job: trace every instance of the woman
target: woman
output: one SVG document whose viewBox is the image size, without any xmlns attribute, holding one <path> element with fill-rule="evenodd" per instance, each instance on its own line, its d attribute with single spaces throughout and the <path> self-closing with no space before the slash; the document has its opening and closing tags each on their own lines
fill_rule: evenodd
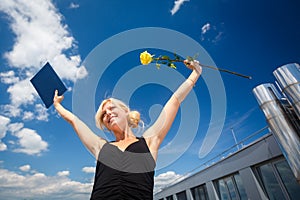
<svg viewBox="0 0 300 200">
<path fill-rule="evenodd" d="M 109 142 L 93 133 L 85 124 L 72 113 L 64 108 L 61 104 L 64 96 L 58 96 L 56 90 L 54 98 L 54 105 L 57 111 L 66 121 L 70 123 L 82 142 L 95 157 L 97 162 L 94 184 L 91 199 L 103 199 L 107 200 L 114 199 L 144 199 L 153 199 L 154 170 L 159 147 L 170 128 L 174 120 L 181 103 L 192 89 L 195 83 L 202 73 L 202 69 L 198 61 L 189 61 L 185 60 L 185 65 L 193 71 L 174 93 L 167 102 L 158 118 L 153 125 L 146 130 L 141 138 L 136 138 L 131 128 L 136 127 L 139 122 L 139 113 L 136 111 L 132 111 L 121 101 L 113 98 L 107 99 L 102 102 L 95 116 L 97 126 L 102 129 L 105 127 L 113 133 L 115 137 L 115 141 Z"/>
</svg>

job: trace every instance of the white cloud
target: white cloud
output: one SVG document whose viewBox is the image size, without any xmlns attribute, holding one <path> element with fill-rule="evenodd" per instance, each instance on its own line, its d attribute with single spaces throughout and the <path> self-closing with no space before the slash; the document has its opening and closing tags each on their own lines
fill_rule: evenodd
<svg viewBox="0 0 300 200">
<path fill-rule="evenodd" d="M 24 124 L 22 123 L 12 123 L 8 124 L 8 122 L 6 126 L 6 131 L 8 131 L 14 136 L 17 138 L 17 141 L 10 141 L 10 143 L 13 147 L 13 151 L 19 153 L 24 153 L 30 155 L 38 155 L 38 156 L 43 152 L 48 150 L 48 143 L 42 139 L 42 137 L 34 130 L 28 128 L 24 128 Z M 1 115 L 0 117 L 0 132 L 1 130 Z"/>
<path fill-rule="evenodd" d="M 44 105 L 40 104 L 36 104 L 34 110 L 34 112 L 30 111 L 25 111 L 21 114 L 23 122 L 24 121 L 29 121 L 35 119 L 41 121 L 48 121 L 49 113 L 47 111 L 46 107 Z"/>
<path fill-rule="evenodd" d="M 95 171 L 95 167 L 83 167 L 82 170 L 83 172 L 88 173 L 94 173 Z"/>
<path fill-rule="evenodd" d="M 18 107 L 23 104 L 32 104 L 34 101 L 36 97 L 34 89 L 29 80 L 29 78 L 27 79 L 25 79 L 18 82 L 13 85 L 9 86 L 7 92 L 10 93 L 10 99 L 13 106 Z"/>
<path fill-rule="evenodd" d="M 20 166 L 19 169 L 24 172 L 28 172 L 31 168 L 31 166 L 29 165 L 22 165 L 24 166 Z"/>
<path fill-rule="evenodd" d="M 33 120 L 34 118 L 34 113 L 30 111 L 25 111 L 23 114 L 22 120 L 24 121 Z"/>
<path fill-rule="evenodd" d="M 81 55 L 75 54 L 77 46 L 74 38 L 69 31 L 68 26 L 63 23 L 63 17 L 54 6 L 51 1 L 45 0 L 30 0 L 32 1 L 22 0 L 15 1 L 7 0 L 2 0 L 0 6 L 0 10 L 8 16 L 9 26 L 15 36 L 13 45 L 11 51 L 5 52 L 4 57 L 8 64 L 13 70 L 0 73 L 0 79 L 2 83 L 10 85 L 7 90 L 10 96 L 11 103 L 1 107 L 6 116 L 20 117 L 21 113 L 20 106 L 33 104 L 36 99 L 37 95 L 29 80 L 48 60 L 61 78 L 66 80 L 75 81 L 86 76 L 87 72 L 84 66 L 81 66 Z M 46 120 L 46 114 L 43 113 L 37 120 Z M 26 112 L 28 120 L 30 116 Z M 72 4 L 76 7 L 78 5 Z"/>
<path fill-rule="evenodd" d="M 249 118 L 258 107 L 256 106 L 252 108 L 240 116 L 240 113 L 235 113 L 235 115 L 231 117 L 231 115 L 227 121 L 229 121 L 227 126 L 226 124 L 226 126 L 231 128 L 235 128 L 235 129 L 240 127 L 241 126 L 246 122 L 247 122 Z"/>
<path fill-rule="evenodd" d="M 203 34 L 205 34 L 209 29 L 210 31 L 211 25 L 209 23 L 205 23 L 207 24 L 203 25 L 202 29 L 201 27 L 202 33 Z"/>
<path fill-rule="evenodd" d="M 79 4 L 78 4 L 71 2 L 69 6 L 70 9 L 75 9 L 80 7 Z"/>
<path fill-rule="evenodd" d="M 42 173 L 37 172 L 33 174 L 21 175 L 15 172 L 4 169 L 0 169 L 0 199 L 5 200 L 30 199 L 45 199 L 52 200 L 65 199 L 74 200 L 89 199 L 93 184 L 94 183 L 83 183 L 72 180 L 66 176 L 48 176 Z"/>
<path fill-rule="evenodd" d="M 11 133 L 14 134 L 18 131 L 22 129 L 24 126 L 24 124 L 22 123 L 12 123 L 8 125 L 8 128 Z"/>
<path fill-rule="evenodd" d="M 169 171 L 164 173 L 163 173 L 159 175 L 154 178 L 154 193 L 156 193 L 160 191 L 162 189 L 170 185 L 170 184 L 174 184 L 184 179 L 187 176 L 182 176 L 184 175 L 177 174 L 173 171 Z"/>
<path fill-rule="evenodd" d="M 224 23 L 221 23 L 217 25 L 212 25 L 211 23 L 207 23 L 203 25 L 201 29 L 201 40 L 203 41 L 205 40 L 211 42 L 215 44 L 223 38 L 224 34 Z"/>
<path fill-rule="evenodd" d="M 0 151 L 5 151 L 7 149 L 7 145 L 1 141 L 0 142 Z"/>
<path fill-rule="evenodd" d="M 21 109 L 15 106 L 8 104 L 4 105 L 1 105 L 1 109 L 3 114 L 8 117 L 15 117 L 20 116 L 21 112 Z"/>
<path fill-rule="evenodd" d="M 64 55 L 63 51 L 67 50 L 73 47 L 74 39 L 68 31 L 68 27 L 62 23 L 63 18 L 62 16 L 50 1 L 44 0 L 33 0 L 29 1 L 23 0 L 15 1 L 3 0 L 0 6 L 0 9 L 9 16 L 11 22 L 10 27 L 16 36 L 14 45 L 11 51 L 6 53 L 5 56 L 12 67 L 25 68 L 33 67 L 38 68 L 47 60 L 52 60 L 59 56 Z M 72 67 L 76 67 L 79 65 L 72 65 Z M 69 57 L 64 59 L 71 60 Z"/>
<path fill-rule="evenodd" d="M 173 15 L 180 9 L 181 5 L 183 5 L 184 2 L 188 2 L 190 0 L 175 0 L 174 5 L 171 11 L 172 16 Z"/>
<path fill-rule="evenodd" d="M 48 147 L 48 143 L 44 141 L 40 135 L 34 130 L 26 128 L 22 128 L 22 129 L 12 134 L 18 138 L 18 143 L 17 141 L 18 146 L 15 150 L 14 148 L 14 152 L 23 153 L 30 155 L 39 155 L 42 153 L 40 152 L 46 151 Z"/>
<path fill-rule="evenodd" d="M 87 76 L 88 75 L 88 71 L 86 70 L 85 66 L 82 66 L 82 68 L 81 66 L 77 72 L 76 77 L 79 79 L 81 79 Z"/>
<path fill-rule="evenodd" d="M 0 151 L 3 151 L 7 149 L 7 145 L 1 141 L 6 135 L 7 129 L 8 131 L 8 126 L 10 122 L 10 119 L 6 117 L 0 115 Z"/>
<path fill-rule="evenodd" d="M 35 104 L 35 110 L 36 114 L 35 115 L 37 120 L 44 121 L 48 121 L 48 117 L 49 115 L 47 111 L 46 107 L 41 104 L 37 104 L 36 106 Z"/>
<path fill-rule="evenodd" d="M 20 79 L 18 79 L 20 78 L 15 76 L 15 72 L 12 70 L 9 71 L 5 72 L 1 72 L 0 75 L 0 79 L 2 83 L 7 84 L 12 84 L 18 82 L 19 82 Z"/>
<path fill-rule="evenodd" d="M 57 173 L 57 176 L 69 176 L 70 175 L 70 171 L 61 171 Z"/>
</svg>

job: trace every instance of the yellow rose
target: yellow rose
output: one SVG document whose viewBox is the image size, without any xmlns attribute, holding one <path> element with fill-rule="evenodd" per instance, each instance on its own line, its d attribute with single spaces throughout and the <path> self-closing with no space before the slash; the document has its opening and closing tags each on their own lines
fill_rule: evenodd
<svg viewBox="0 0 300 200">
<path fill-rule="evenodd" d="M 140 56 L 140 60 L 143 65 L 147 65 L 152 62 L 153 58 L 152 60 L 153 55 L 150 54 L 146 51 L 145 51 L 141 53 Z"/>
</svg>

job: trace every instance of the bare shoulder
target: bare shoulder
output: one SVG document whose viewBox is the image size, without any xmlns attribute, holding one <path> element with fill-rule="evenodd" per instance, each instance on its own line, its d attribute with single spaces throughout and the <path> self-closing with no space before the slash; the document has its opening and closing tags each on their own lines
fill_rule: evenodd
<svg viewBox="0 0 300 200">
<path fill-rule="evenodd" d="M 102 151 L 103 146 L 108 142 L 106 140 L 100 137 L 99 136 L 96 142 L 96 144 L 93 150 L 91 150 L 92 154 L 94 154 L 94 156 L 96 159 L 97 161 L 99 156 L 101 149 Z"/>
</svg>

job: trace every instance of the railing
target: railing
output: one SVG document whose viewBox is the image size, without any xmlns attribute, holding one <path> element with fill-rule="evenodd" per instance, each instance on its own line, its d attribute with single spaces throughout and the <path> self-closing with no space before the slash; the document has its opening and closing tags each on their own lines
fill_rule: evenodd
<svg viewBox="0 0 300 200">
<path fill-rule="evenodd" d="M 157 193 L 163 191 L 164 189 L 182 181 L 184 181 L 183 180 L 182 176 L 185 179 L 201 171 L 206 169 L 220 161 L 231 156 L 239 151 L 243 150 L 246 147 L 256 142 L 258 138 L 261 140 L 261 137 L 269 135 L 270 133 L 268 130 L 269 126 L 266 126 L 261 129 L 248 136 L 241 141 L 232 146 L 208 160 L 203 163 L 190 171 L 187 172 L 167 185 L 163 188 L 158 191 L 155 192 Z M 242 148 L 239 147 L 241 146 Z"/>
</svg>

